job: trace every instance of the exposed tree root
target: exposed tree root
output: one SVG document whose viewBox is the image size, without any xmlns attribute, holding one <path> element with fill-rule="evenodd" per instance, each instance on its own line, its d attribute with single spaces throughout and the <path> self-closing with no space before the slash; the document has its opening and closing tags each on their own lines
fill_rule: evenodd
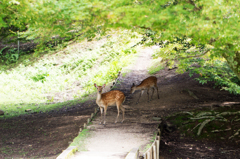
<svg viewBox="0 0 240 159">
<path fill-rule="evenodd" d="M 228 138 L 231 139 L 238 135 L 239 135 L 240 129 L 238 129 L 238 131 L 233 135 Z"/>
<path fill-rule="evenodd" d="M 219 132 L 230 131 L 232 129 L 230 128 L 222 130 L 213 130 L 210 132 Z"/>
<path fill-rule="evenodd" d="M 199 128 L 198 131 L 197 135 L 199 136 L 200 135 L 202 130 L 206 124 L 212 121 L 214 119 L 208 119 L 203 122 L 202 123 Z"/>
<path fill-rule="evenodd" d="M 240 111 L 238 111 L 236 112 L 201 112 L 195 115 L 194 114 L 193 112 L 181 112 L 181 114 L 187 114 L 191 116 L 188 121 L 185 122 L 181 125 L 185 125 L 196 121 L 200 122 L 195 126 L 194 127 L 191 131 L 196 130 L 194 129 L 198 128 L 197 136 L 200 136 L 204 127 L 209 123 L 212 121 L 227 122 L 231 125 L 233 122 L 237 122 L 240 121 L 238 114 L 239 115 L 240 115 Z M 224 132 L 232 130 L 232 128 L 226 128 L 228 129 L 218 130 L 212 130 L 211 132 L 213 133 Z M 239 135 L 240 133 L 240 129 L 238 129 L 233 135 L 228 138 L 229 139 L 231 139 Z M 231 120 L 228 120 L 227 117 L 228 116 L 232 115 L 231 116 L 237 115 Z"/>
</svg>

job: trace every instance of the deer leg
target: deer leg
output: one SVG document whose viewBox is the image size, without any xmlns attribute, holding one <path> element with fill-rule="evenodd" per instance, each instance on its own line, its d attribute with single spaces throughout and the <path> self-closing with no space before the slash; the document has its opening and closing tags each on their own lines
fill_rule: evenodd
<svg viewBox="0 0 240 159">
<path fill-rule="evenodd" d="M 120 109 L 119 111 L 119 109 L 120 105 L 121 104 L 117 103 L 117 108 L 118 112 L 115 122 L 116 124 L 119 116 Z"/>
<path fill-rule="evenodd" d="M 100 126 L 103 120 L 102 116 L 103 112 L 103 108 L 101 107 L 100 106 L 101 117 Z"/>
<path fill-rule="evenodd" d="M 149 103 L 149 87 L 147 90 L 148 100 Z"/>
<path fill-rule="evenodd" d="M 122 113 L 123 118 L 121 122 L 122 124 L 124 120 L 124 118 L 125 108 L 121 105 L 121 108 L 120 106 Z"/>
<path fill-rule="evenodd" d="M 144 90 L 141 90 L 141 92 L 138 100 L 136 104 L 140 103 L 139 102 L 139 100 L 141 96 L 144 92 Z"/>
<path fill-rule="evenodd" d="M 153 86 L 152 91 L 153 89 L 152 93 L 151 100 L 153 99 L 153 95 L 155 90 Z"/>
<path fill-rule="evenodd" d="M 155 87 L 157 90 L 158 99 L 160 99 L 159 96 L 158 90 L 158 86 L 156 84 Z"/>
<path fill-rule="evenodd" d="M 106 122 L 105 119 L 107 111 L 107 106 L 105 106 L 104 109 L 104 121 L 103 125 L 105 125 Z"/>
</svg>

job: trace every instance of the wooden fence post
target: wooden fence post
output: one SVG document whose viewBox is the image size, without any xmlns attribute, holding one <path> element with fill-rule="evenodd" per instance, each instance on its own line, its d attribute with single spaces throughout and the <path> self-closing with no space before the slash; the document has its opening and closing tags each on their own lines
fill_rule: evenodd
<svg viewBox="0 0 240 159">
<path fill-rule="evenodd" d="M 147 153 L 147 159 L 151 159 L 151 156 L 150 149 Z"/>
<path fill-rule="evenodd" d="M 155 140 L 153 147 L 153 159 L 157 159 L 156 148 L 156 144 L 155 146 L 156 142 Z"/>
<path fill-rule="evenodd" d="M 144 159 L 147 159 L 146 153 L 144 154 L 143 155 Z"/>
<path fill-rule="evenodd" d="M 82 128 L 79 129 L 79 135 L 82 131 Z"/>
<path fill-rule="evenodd" d="M 160 136 L 157 136 L 156 145 L 157 145 L 156 148 L 157 152 L 156 150 L 157 158 L 158 159 L 159 159 L 159 155 L 160 155 L 159 151 L 160 147 Z"/>
</svg>

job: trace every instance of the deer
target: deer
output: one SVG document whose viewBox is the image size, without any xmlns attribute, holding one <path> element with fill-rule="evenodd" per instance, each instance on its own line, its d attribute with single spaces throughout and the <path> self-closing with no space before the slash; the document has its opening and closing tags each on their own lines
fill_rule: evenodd
<svg viewBox="0 0 240 159">
<path fill-rule="evenodd" d="M 141 90 L 141 92 L 137 102 L 135 103 L 138 104 L 139 102 L 139 100 L 144 92 L 144 90 L 147 90 L 148 100 L 149 103 L 149 89 L 151 88 L 153 89 L 151 99 L 152 100 L 155 88 L 157 89 L 158 100 L 159 98 L 160 100 L 159 96 L 157 82 L 157 77 L 153 76 L 151 76 L 147 78 L 142 81 L 139 85 L 135 85 L 134 82 L 131 88 L 131 92 L 132 94 L 137 90 Z"/>
<path fill-rule="evenodd" d="M 124 102 L 126 98 L 123 92 L 122 92 L 118 90 L 113 90 L 102 94 L 103 88 L 105 88 L 106 84 L 105 84 L 102 86 L 97 86 L 97 85 L 95 82 L 94 85 L 97 89 L 97 95 L 96 102 L 100 109 L 101 113 L 101 117 L 100 126 L 103 120 L 102 115 L 104 109 L 104 120 L 103 125 L 107 124 L 106 123 L 105 119 L 107 111 L 108 106 L 117 106 L 118 113 L 116 118 L 115 123 L 117 123 L 119 115 L 119 114 L 120 108 L 122 112 L 122 116 L 123 118 L 121 122 L 122 124 L 124 120 L 125 107 L 124 109 L 123 101 Z"/>
</svg>

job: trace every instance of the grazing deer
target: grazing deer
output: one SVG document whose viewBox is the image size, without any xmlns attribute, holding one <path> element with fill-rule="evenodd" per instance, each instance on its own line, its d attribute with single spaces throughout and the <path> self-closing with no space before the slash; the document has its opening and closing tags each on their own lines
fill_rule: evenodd
<svg viewBox="0 0 240 159">
<path fill-rule="evenodd" d="M 155 88 L 154 90 L 155 87 L 157 90 L 158 100 L 159 98 L 158 89 L 157 82 L 157 78 L 155 76 L 151 76 L 145 79 L 138 85 L 137 86 L 133 83 L 132 87 L 131 88 L 131 93 L 133 93 L 137 90 L 141 90 L 141 92 L 138 100 L 136 104 L 140 103 L 139 102 L 140 97 L 141 97 L 144 92 L 144 90 L 146 90 L 147 88 L 148 100 L 149 103 L 149 89 L 152 88 L 153 90 L 151 98 L 151 101 L 154 93 Z"/>
<path fill-rule="evenodd" d="M 101 120 L 100 125 L 102 121 L 103 108 L 104 110 L 104 121 L 103 125 L 105 125 L 105 118 L 107 111 L 108 106 L 112 106 L 116 105 L 117 107 L 118 113 L 117 117 L 115 121 L 116 124 L 119 116 L 119 112 L 121 108 L 122 112 L 123 118 L 121 122 L 125 121 L 124 120 L 124 115 L 125 109 L 123 105 L 122 105 L 125 100 L 126 97 L 125 97 L 124 93 L 118 90 L 115 90 L 108 92 L 102 94 L 102 91 L 105 86 L 106 86 L 105 84 L 102 86 L 97 86 L 95 82 L 94 85 L 97 89 L 97 97 L 96 102 L 100 108 L 101 114 Z"/>
</svg>

